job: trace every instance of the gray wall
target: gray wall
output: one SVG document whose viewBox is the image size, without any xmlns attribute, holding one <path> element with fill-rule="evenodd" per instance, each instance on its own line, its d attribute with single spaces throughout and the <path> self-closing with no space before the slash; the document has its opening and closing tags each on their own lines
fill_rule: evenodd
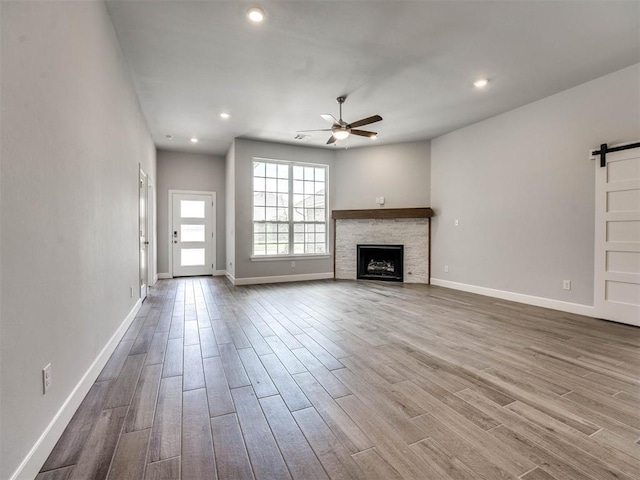
<svg viewBox="0 0 640 480">
<path fill-rule="evenodd" d="M 227 271 L 236 278 L 244 278 L 333 272 L 332 258 L 316 259 L 296 259 L 296 267 L 291 269 L 291 259 L 260 261 L 251 261 L 251 167 L 253 157 L 325 164 L 329 165 L 329 210 L 339 209 L 378 208 L 374 201 L 376 196 L 385 195 L 387 208 L 429 206 L 430 190 L 430 145 L 428 141 L 370 147 L 346 150 L 333 150 L 282 144 L 237 138 L 227 155 Z M 330 230 L 330 251 L 333 251 L 333 234 Z M 233 243 L 235 251 L 230 250 Z M 230 184 L 235 191 L 231 192 Z"/>
<path fill-rule="evenodd" d="M 588 151 L 604 142 L 613 143 L 640 140 L 640 69 L 636 65 L 433 140 L 431 155 L 431 196 L 436 215 L 433 220 L 432 276 L 451 281 L 587 305 L 593 305 L 594 231 L 594 162 L 589 160 Z M 562 279 L 572 280 L 572 291 L 562 291 Z M 459 227 L 454 226 L 454 219 L 459 219 Z M 444 272 L 444 265 L 449 265 L 449 273 Z"/>
<path fill-rule="evenodd" d="M 0 92 L 2 98 L 0 146 L 1 168 L 1 249 L 0 402 L 0 478 L 8 480 L 22 462 L 136 303 L 130 294 L 130 287 L 137 291 L 139 267 L 138 256 L 138 164 L 155 181 L 155 150 L 138 104 L 108 15 L 102 2 L 0 2 L 2 74 Z M 52 363 L 52 386 L 46 396 L 42 394 L 41 368 Z M 45 442 L 39 453 L 54 446 Z M 33 478 L 25 472 L 21 478 Z"/>
<path fill-rule="evenodd" d="M 384 145 L 346 150 L 342 149 L 335 151 L 335 163 L 334 186 L 335 196 L 333 209 L 372 209 L 381 208 L 375 202 L 375 197 L 385 196 L 385 208 L 428 207 L 430 200 L 430 141 L 398 144 Z"/>
<path fill-rule="evenodd" d="M 225 158 L 210 155 L 158 150 L 157 155 L 157 178 L 158 242 L 158 272 L 163 273 L 169 272 L 169 242 L 168 195 L 169 190 L 180 190 L 211 191 L 216 192 L 216 269 L 223 270 L 226 258 L 225 247 L 226 242 L 225 227 Z"/>
<path fill-rule="evenodd" d="M 325 273 L 333 271 L 333 263 L 331 258 L 312 259 L 296 259 L 296 268 L 291 268 L 291 259 L 262 261 L 251 261 L 252 207 L 252 161 L 254 157 L 329 165 L 329 210 L 333 209 L 332 202 L 334 193 L 333 178 L 334 153 L 332 150 L 288 145 L 237 138 L 235 142 L 234 162 L 235 166 L 235 278 L 245 278 L 299 274 Z M 333 234 L 331 230 L 330 235 L 331 242 Z"/>
</svg>

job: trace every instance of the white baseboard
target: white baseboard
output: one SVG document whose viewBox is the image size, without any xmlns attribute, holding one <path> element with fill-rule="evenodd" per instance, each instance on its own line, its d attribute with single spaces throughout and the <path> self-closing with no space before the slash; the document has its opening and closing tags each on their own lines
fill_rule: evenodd
<svg viewBox="0 0 640 480">
<path fill-rule="evenodd" d="M 142 305 L 142 301 L 138 300 L 132 309 L 106 344 L 83 376 L 72 391 L 47 427 L 9 480 L 22 480 L 35 478 L 83 400 L 106 364 L 118 344 L 126 332 Z"/>
<path fill-rule="evenodd" d="M 169 273 L 158 273 L 156 277 L 156 281 L 159 279 L 169 279 L 173 278 L 171 274 Z M 227 274 L 226 270 L 214 270 L 212 274 L 212 276 L 223 276 L 227 275 Z"/>
<path fill-rule="evenodd" d="M 551 299 L 506 291 L 466 284 L 435 278 L 431 278 L 431 284 L 444 287 L 506 300 L 557 310 L 565 312 L 593 317 L 593 306 L 578 304 Z"/>
<path fill-rule="evenodd" d="M 227 273 L 227 278 L 235 285 L 248 285 L 259 284 L 276 283 L 291 282 L 315 280 L 326 279 L 332 279 L 334 275 L 333 272 L 328 272 L 324 273 L 303 274 L 289 275 L 273 276 L 259 277 L 235 278 Z"/>
<path fill-rule="evenodd" d="M 153 280 L 153 284 L 154 286 L 157 282 L 159 278 L 158 274 L 155 274 Z"/>
</svg>

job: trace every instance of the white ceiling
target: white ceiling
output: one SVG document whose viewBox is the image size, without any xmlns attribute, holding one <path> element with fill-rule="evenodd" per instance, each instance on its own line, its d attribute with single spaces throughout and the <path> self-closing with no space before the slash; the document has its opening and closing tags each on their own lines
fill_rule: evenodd
<svg viewBox="0 0 640 480">
<path fill-rule="evenodd" d="M 157 147 L 225 155 L 234 137 L 323 146 L 330 135 L 323 131 L 304 141 L 293 140 L 298 129 L 328 128 L 319 113 L 338 115 L 337 95 L 349 95 L 342 112 L 347 122 L 379 113 L 385 120 L 369 127 L 379 132 L 378 144 L 431 138 L 536 100 L 625 67 L 640 62 L 640 1 L 535 0 L 485 1 L 322 0 L 290 1 L 147 1 L 107 0 L 107 6 L 151 131 Z M 249 24 L 245 15 L 248 8 L 258 5 L 265 10 L 267 17 L 262 25 Z M 472 82 L 483 75 L 492 80 L 484 91 L 473 89 Z M 349 147 L 370 145 L 373 140 L 350 136 Z M 227 121 L 218 116 L 224 110 L 232 115 Z M 201 139 L 197 145 L 188 141 L 192 135 Z"/>
</svg>

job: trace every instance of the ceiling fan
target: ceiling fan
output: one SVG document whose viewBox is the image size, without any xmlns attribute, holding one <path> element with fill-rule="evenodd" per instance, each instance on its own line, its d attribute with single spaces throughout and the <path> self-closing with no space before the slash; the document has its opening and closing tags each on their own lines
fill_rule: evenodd
<svg viewBox="0 0 640 480">
<path fill-rule="evenodd" d="M 350 136 L 351 134 L 375 139 L 377 136 L 377 132 L 357 129 L 359 127 L 377 122 L 384 119 L 379 115 L 369 117 L 350 123 L 346 123 L 342 118 L 342 104 L 346 101 L 346 96 L 341 96 L 336 99 L 340 107 L 340 116 L 339 120 L 330 114 L 321 114 L 321 117 L 332 125 L 331 128 L 326 129 L 306 130 L 298 131 L 298 133 L 320 131 L 327 131 L 333 133 L 326 144 L 333 144 L 338 140 L 343 140 Z"/>
</svg>

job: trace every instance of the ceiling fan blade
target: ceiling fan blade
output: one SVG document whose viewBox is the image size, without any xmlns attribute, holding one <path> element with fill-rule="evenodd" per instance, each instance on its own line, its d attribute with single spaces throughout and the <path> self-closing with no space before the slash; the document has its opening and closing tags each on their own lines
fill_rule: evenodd
<svg viewBox="0 0 640 480">
<path fill-rule="evenodd" d="M 328 128 L 330 129 L 321 129 L 303 130 L 299 130 L 295 131 L 298 133 L 311 132 L 317 132 L 332 131 L 332 129 Z"/>
<path fill-rule="evenodd" d="M 377 115 L 376 115 L 369 117 L 359 120 L 348 125 L 348 127 L 353 128 L 355 128 L 373 123 L 383 120 L 382 116 Z"/>
<path fill-rule="evenodd" d="M 320 116 L 326 121 L 330 123 L 331 125 L 338 124 L 339 124 L 339 122 L 333 115 L 329 114 L 321 114 Z"/>
<path fill-rule="evenodd" d="M 351 129 L 350 133 L 356 135 L 367 137 L 371 138 L 377 136 L 377 132 L 366 131 L 364 130 Z"/>
<path fill-rule="evenodd" d="M 328 146 L 328 144 L 332 144 L 336 142 L 337 140 L 337 138 L 336 137 L 332 135 L 326 143 Z"/>
</svg>

